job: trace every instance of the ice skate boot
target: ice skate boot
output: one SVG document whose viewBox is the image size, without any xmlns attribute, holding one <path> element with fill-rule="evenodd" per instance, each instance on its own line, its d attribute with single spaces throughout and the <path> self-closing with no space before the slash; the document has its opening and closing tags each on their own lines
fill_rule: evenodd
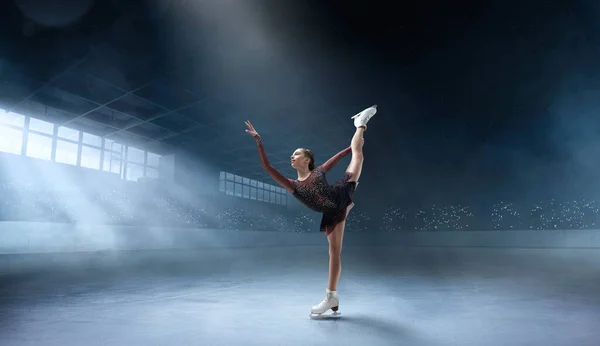
<svg viewBox="0 0 600 346">
<path fill-rule="evenodd" d="M 317 305 L 312 307 L 310 317 L 314 319 L 325 318 L 337 318 L 342 315 L 338 312 L 339 304 L 339 297 L 336 291 L 331 291 L 327 288 L 325 299 Z M 327 310 L 332 310 L 333 313 L 326 314 Z"/>
<path fill-rule="evenodd" d="M 374 105 L 353 116 L 351 119 L 354 119 L 354 123 L 355 127 L 360 128 L 358 127 L 364 126 L 366 131 L 367 126 L 367 122 L 369 121 L 372 116 L 374 116 L 377 111 L 377 105 Z"/>
</svg>

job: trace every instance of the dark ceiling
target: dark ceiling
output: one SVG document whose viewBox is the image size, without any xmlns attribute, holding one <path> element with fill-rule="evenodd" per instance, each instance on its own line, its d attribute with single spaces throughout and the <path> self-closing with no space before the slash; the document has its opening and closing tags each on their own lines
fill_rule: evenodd
<svg viewBox="0 0 600 346">
<path fill-rule="evenodd" d="M 537 167 L 552 161 L 564 146 L 558 123 L 572 123 L 570 112 L 555 114 L 568 95 L 578 95 L 576 105 L 596 110 L 598 70 L 598 6 L 593 2 L 495 1 L 443 1 L 409 2 L 318 0 L 289 1 L 269 0 L 13 0 L 0 3 L 0 107 L 43 118 L 164 154 L 181 150 L 228 171 L 256 179 L 271 180 L 260 166 L 253 139 L 244 132 L 244 121 L 250 119 L 260 132 L 273 165 L 289 177 L 294 175 L 287 158 L 298 147 L 310 147 L 320 163 L 347 146 L 354 129 L 349 117 L 372 104 L 379 104 L 379 112 L 366 134 L 365 153 L 371 169 L 365 170 L 360 182 L 372 181 L 385 194 L 390 188 L 412 194 L 424 190 L 447 191 L 449 186 L 485 186 L 518 180 L 524 166 Z M 592 120 L 580 120 L 571 132 L 591 126 Z"/>
<path fill-rule="evenodd" d="M 366 87 L 350 83 L 367 71 L 357 71 L 352 75 L 328 86 L 319 65 L 313 64 L 318 58 L 303 60 L 309 50 L 322 44 L 322 52 L 328 53 L 325 43 L 306 38 L 314 28 L 302 23 L 311 14 L 301 13 L 294 17 L 299 24 L 294 30 L 294 20 L 283 19 L 277 8 L 271 5 L 267 14 L 274 17 L 273 26 L 288 24 L 287 34 L 275 39 L 285 40 L 294 35 L 304 35 L 288 52 L 288 58 L 243 56 L 253 49 L 236 47 L 240 42 L 223 43 L 214 22 L 194 20 L 196 7 L 186 7 L 186 1 L 169 1 L 158 10 L 156 1 L 102 2 L 97 0 L 85 14 L 71 23 L 68 11 L 39 3 L 33 10 L 6 3 L 2 5 L 3 20 L 6 30 L 3 34 L 3 57 L 0 61 L 0 100 L 2 108 L 44 119 L 164 154 L 182 149 L 225 170 L 262 180 L 268 179 L 260 165 L 253 140 L 245 132 L 244 120 L 250 119 L 262 135 L 273 166 L 290 175 L 289 156 L 296 147 L 309 147 L 316 152 L 318 161 L 322 161 L 348 145 L 353 128 L 350 116 L 375 102 L 367 96 L 359 97 L 357 93 Z M 63 0 L 52 2 L 73 7 L 77 13 L 76 1 Z M 346 72 L 329 69 L 326 73 L 342 75 Z M 324 95 L 321 90 L 330 86 L 330 94 Z"/>
</svg>

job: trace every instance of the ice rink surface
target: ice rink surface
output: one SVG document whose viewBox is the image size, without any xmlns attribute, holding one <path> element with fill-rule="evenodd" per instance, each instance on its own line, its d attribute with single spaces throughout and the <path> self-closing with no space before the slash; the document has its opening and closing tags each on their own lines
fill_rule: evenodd
<svg viewBox="0 0 600 346">
<path fill-rule="evenodd" d="M 341 320 L 313 320 L 309 318 L 310 307 L 324 298 L 327 279 L 327 247 L 283 247 L 274 248 L 208 249 L 193 251 L 26 255 L 0 256 L 4 266 L 11 266 L 12 273 L 0 276 L 0 328 L 2 345 L 129 345 L 412 345 L 487 345 L 600 346 L 600 250 L 457 248 L 344 247 L 342 275 L 339 288 Z"/>
</svg>

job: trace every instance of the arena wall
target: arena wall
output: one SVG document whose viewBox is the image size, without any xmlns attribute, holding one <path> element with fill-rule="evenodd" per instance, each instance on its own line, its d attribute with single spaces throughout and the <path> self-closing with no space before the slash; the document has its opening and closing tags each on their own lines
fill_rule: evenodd
<svg viewBox="0 0 600 346">
<path fill-rule="evenodd" d="M 53 253 L 109 251 L 162 250 L 216 248 L 249 247 L 326 246 L 325 234 L 318 232 L 308 233 L 244 231 L 233 231 L 218 229 L 176 228 L 127 226 L 106 226 L 98 225 L 21 222 L 0 222 L 0 254 Z M 532 231 L 523 230 L 499 231 L 471 231 L 401 232 L 395 233 L 373 232 L 349 232 L 345 235 L 344 246 L 390 246 L 413 247 L 516 247 L 539 248 L 600 248 L 600 230 L 589 230 L 554 230 Z"/>
</svg>

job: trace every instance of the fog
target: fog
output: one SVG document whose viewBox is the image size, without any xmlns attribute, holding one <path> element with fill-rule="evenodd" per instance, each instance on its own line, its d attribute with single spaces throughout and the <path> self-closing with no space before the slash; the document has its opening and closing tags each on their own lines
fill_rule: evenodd
<svg viewBox="0 0 600 346">
<path fill-rule="evenodd" d="M 600 243 L 597 164 L 600 94 L 597 5 L 585 1 L 545 3 L 407 3 L 393 9 L 383 2 L 313 1 L 16 1 L 2 4 L 0 80 L 0 334 L 9 345 L 136 344 L 340 344 L 481 345 L 598 345 L 597 322 L 600 317 L 597 262 Z M 279 186 L 261 165 L 255 141 L 245 131 L 244 121 L 250 120 L 260 134 L 271 165 L 291 180 L 299 177 L 289 158 L 298 147 L 313 150 L 317 167 L 348 146 L 356 130 L 351 117 L 374 103 L 379 107 L 364 133 L 364 162 L 352 209 L 345 223 L 340 287 L 342 319 L 323 323 L 304 318 L 328 288 L 329 239 L 320 230 L 321 217 Z M 349 153 L 327 175 L 328 184 L 342 179 L 352 158 Z"/>
</svg>

